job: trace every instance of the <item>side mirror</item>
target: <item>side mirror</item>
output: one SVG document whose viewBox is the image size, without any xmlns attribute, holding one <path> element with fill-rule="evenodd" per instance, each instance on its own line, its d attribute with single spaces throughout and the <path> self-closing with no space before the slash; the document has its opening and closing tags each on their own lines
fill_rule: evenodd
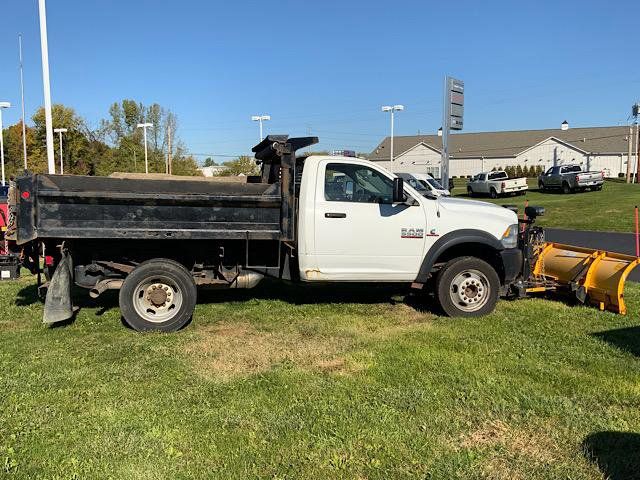
<svg viewBox="0 0 640 480">
<path fill-rule="evenodd" d="M 392 199 L 393 203 L 402 203 L 405 201 L 404 188 L 404 179 L 397 177 L 393 179 L 393 197 Z"/>
</svg>

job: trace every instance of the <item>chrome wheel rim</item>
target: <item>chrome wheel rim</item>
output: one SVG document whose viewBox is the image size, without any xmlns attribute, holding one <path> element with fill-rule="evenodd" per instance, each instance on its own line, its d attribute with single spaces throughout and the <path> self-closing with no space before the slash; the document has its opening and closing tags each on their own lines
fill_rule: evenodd
<svg viewBox="0 0 640 480">
<path fill-rule="evenodd" d="M 474 269 L 465 270 L 457 274 L 451 283 L 450 293 L 450 297 L 453 303 L 461 310 L 467 312 L 473 312 L 479 310 L 488 302 L 490 294 L 490 285 L 486 276 L 481 272 Z"/>
<path fill-rule="evenodd" d="M 163 323 L 169 321 L 178 314 L 183 302 L 183 295 L 177 283 L 172 279 L 165 276 L 156 276 L 145 279 L 138 284 L 133 292 L 133 305 L 137 314 L 145 320 L 152 323 Z"/>
</svg>

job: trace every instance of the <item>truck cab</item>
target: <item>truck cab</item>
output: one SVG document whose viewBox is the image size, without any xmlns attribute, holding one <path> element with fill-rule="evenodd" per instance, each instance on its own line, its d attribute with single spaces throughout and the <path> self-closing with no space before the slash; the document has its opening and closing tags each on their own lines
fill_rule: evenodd
<svg viewBox="0 0 640 480">
<path fill-rule="evenodd" d="M 298 234 L 300 270 L 300 278 L 307 281 L 392 281 L 415 282 L 425 257 L 441 239 L 453 239 L 475 230 L 480 235 L 490 237 L 499 243 L 508 228 L 517 224 L 517 217 L 512 211 L 486 203 L 442 197 L 438 199 L 425 197 L 417 190 L 403 181 L 404 199 L 394 202 L 393 193 L 395 175 L 370 161 L 345 157 L 310 156 L 305 161 L 300 192 L 300 218 Z"/>
</svg>

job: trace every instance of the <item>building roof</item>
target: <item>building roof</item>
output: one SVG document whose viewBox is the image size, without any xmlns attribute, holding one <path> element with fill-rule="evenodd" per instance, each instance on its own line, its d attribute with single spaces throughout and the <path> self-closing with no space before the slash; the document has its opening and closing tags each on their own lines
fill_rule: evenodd
<svg viewBox="0 0 640 480">
<path fill-rule="evenodd" d="M 625 126 L 614 126 L 610 127 L 600 127 L 557 129 L 529 130 L 494 132 L 462 133 L 450 134 L 450 156 L 454 158 L 477 157 L 513 157 L 549 138 L 554 138 L 578 149 L 590 153 L 625 153 L 628 149 L 627 139 L 629 128 Z M 399 156 L 418 144 L 422 143 L 438 151 L 442 149 L 442 137 L 435 135 L 418 135 L 414 136 L 394 136 L 394 156 Z M 369 159 L 374 161 L 379 160 L 389 160 L 390 137 L 386 137 L 370 154 Z"/>
</svg>

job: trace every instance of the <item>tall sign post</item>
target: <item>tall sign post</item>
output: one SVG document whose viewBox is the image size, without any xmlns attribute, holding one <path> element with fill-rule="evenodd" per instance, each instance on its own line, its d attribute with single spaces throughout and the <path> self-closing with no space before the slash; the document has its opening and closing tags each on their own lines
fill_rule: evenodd
<svg viewBox="0 0 640 480">
<path fill-rule="evenodd" d="M 450 130 L 463 130 L 464 98 L 464 82 L 448 76 L 446 76 L 445 81 L 443 99 L 442 146 L 441 169 L 441 183 L 444 188 L 448 188 L 450 172 L 449 165 L 449 136 Z"/>
</svg>

